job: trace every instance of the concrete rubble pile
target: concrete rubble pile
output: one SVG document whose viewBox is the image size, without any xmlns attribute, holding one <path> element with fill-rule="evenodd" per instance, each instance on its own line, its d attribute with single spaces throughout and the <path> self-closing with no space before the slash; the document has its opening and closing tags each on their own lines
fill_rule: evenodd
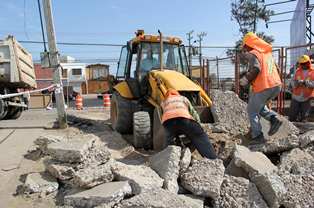
<svg viewBox="0 0 314 208">
<path fill-rule="evenodd" d="M 213 111 L 217 123 L 203 125 L 218 151 L 219 158 L 214 160 L 196 157 L 189 148 L 170 145 L 160 152 L 151 152 L 144 163 L 128 163 L 127 160 L 114 159 L 110 149 L 94 134 L 77 134 L 69 138 L 46 135 L 38 139 L 36 143 L 45 156 L 46 171 L 42 173 L 31 173 L 27 175 L 24 185 L 24 190 L 26 194 L 39 193 L 49 194 L 58 192 L 62 197 L 61 207 L 136 208 L 201 208 L 205 207 L 222 208 L 271 208 L 314 207 L 314 130 L 300 132 L 294 125 L 282 117 L 284 124 L 279 132 L 268 138 L 266 144 L 247 147 L 245 141 L 249 126 L 246 111 L 246 105 L 232 92 L 213 91 L 212 96 L 215 107 Z M 269 129 L 269 124 L 263 120 L 264 131 Z"/>
</svg>

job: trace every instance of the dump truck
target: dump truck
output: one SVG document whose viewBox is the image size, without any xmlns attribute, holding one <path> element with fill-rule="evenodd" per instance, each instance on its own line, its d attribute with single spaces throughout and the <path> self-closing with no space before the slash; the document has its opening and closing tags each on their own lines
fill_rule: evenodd
<svg viewBox="0 0 314 208">
<path fill-rule="evenodd" d="M 34 67 L 31 54 L 19 43 L 16 40 L 13 36 L 9 36 L 3 40 L 0 40 L 0 94 L 5 95 L 17 93 L 36 88 L 36 83 Z M 26 93 L 25 95 L 17 95 L 12 97 L 0 98 L 0 120 L 5 119 L 16 119 L 21 116 L 22 111 L 28 109 L 29 97 Z"/>
<path fill-rule="evenodd" d="M 199 113 L 202 123 L 212 123 L 216 120 L 212 112 L 212 103 L 209 97 L 198 83 L 191 80 L 191 75 L 188 67 L 185 48 L 180 38 L 174 37 L 163 37 L 162 32 L 157 35 L 146 35 L 143 30 L 139 30 L 134 38 L 128 41 L 126 45 L 122 47 L 116 76 L 116 83 L 113 88 L 113 93 L 111 101 L 111 110 L 110 115 L 113 130 L 114 129 L 122 134 L 134 134 L 131 141 L 136 148 L 143 148 L 159 150 L 164 148 L 167 144 L 164 134 L 164 130 L 161 124 L 161 118 L 162 112 L 160 106 L 165 97 L 168 88 L 176 89 L 182 95 L 188 98 Z"/>
</svg>

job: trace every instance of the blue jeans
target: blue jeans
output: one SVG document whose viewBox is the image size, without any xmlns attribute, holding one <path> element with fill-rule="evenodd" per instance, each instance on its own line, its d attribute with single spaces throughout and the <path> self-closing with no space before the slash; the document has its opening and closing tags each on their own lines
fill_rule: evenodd
<svg viewBox="0 0 314 208">
<path fill-rule="evenodd" d="M 271 110 L 267 108 L 266 103 L 270 100 L 275 99 L 273 98 L 277 97 L 280 92 L 281 88 L 280 86 L 275 86 L 277 87 L 270 88 L 258 93 L 255 93 L 251 92 L 248 103 L 247 110 L 251 127 L 251 137 L 254 138 L 258 136 L 262 133 L 262 127 L 260 122 L 260 118 L 262 117 L 269 121 L 270 121 L 271 117 L 276 116 L 277 114 Z"/>
<path fill-rule="evenodd" d="M 194 146 L 202 156 L 207 158 L 210 159 L 214 159 L 218 158 L 211 143 L 207 135 L 202 128 L 196 121 L 184 118 L 173 118 L 175 119 L 170 119 L 164 122 L 163 125 L 165 129 L 166 136 L 168 144 L 171 144 L 175 138 L 176 137 L 180 135 L 184 135 L 191 140 L 191 141 Z"/>
</svg>

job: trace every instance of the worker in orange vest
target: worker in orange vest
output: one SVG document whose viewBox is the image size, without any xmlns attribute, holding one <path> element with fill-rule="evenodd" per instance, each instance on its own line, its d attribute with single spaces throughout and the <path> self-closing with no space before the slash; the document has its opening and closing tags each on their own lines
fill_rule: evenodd
<svg viewBox="0 0 314 208">
<path fill-rule="evenodd" d="M 292 85 L 292 98 L 290 108 L 289 121 L 296 121 L 299 116 L 299 121 L 305 121 L 308 117 L 310 113 L 311 107 L 311 100 L 314 96 L 314 69 L 311 64 L 311 60 L 309 56 L 304 55 L 299 58 L 298 63 L 299 61 L 299 66 L 296 71 L 293 78 Z"/>
<path fill-rule="evenodd" d="M 191 141 L 194 146 L 202 156 L 209 159 L 213 159 L 218 158 L 211 143 L 207 135 L 204 131 L 200 125 L 200 119 L 198 114 L 193 107 L 190 102 L 186 97 L 180 95 L 179 92 L 173 89 L 168 89 L 168 90 L 165 96 L 165 100 L 161 103 L 161 105 L 163 112 L 162 119 L 162 123 L 165 129 L 166 134 L 166 138 L 169 144 L 173 143 L 175 137 L 180 135 L 184 135 L 188 137 Z"/>
<path fill-rule="evenodd" d="M 270 122 L 270 128 L 267 134 L 270 136 L 276 133 L 282 124 L 282 122 L 277 118 L 277 114 L 271 110 L 266 106 L 267 102 L 277 97 L 281 89 L 281 80 L 278 72 L 278 68 L 272 56 L 272 46 L 252 32 L 248 32 L 243 39 L 243 48 L 246 53 L 246 57 L 248 61 L 249 70 L 240 80 L 240 86 L 245 86 L 251 84 L 252 90 L 250 94 L 247 109 L 251 127 L 251 135 L 252 139 L 250 145 L 262 143 L 266 141 L 262 131 L 262 127 L 260 121 L 261 116 Z"/>
</svg>

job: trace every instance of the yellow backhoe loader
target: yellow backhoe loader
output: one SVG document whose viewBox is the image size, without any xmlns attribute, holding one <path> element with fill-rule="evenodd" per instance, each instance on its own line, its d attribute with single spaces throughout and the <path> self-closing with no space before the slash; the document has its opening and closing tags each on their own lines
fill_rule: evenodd
<svg viewBox="0 0 314 208">
<path fill-rule="evenodd" d="M 166 145 L 164 133 L 161 123 L 161 112 L 160 105 L 163 100 L 168 88 L 179 90 L 180 94 L 186 96 L 199 113 L 202 123 L 212 123 L 214 119 L 211 112 L 211 108 L 212 104 L 210 98 L 198 84 L 191 80 L 186 57 L 185 48 L 180 39 L 176 37 L 164 37 L 159 30 L 159 35 L 146 35 L 143 30 L 138 30 L 135 37 L 129 41 L 122 48 L 118 65 L 117 76 L 116 74 L 117 84 L 113 87 L 114 91 L 111 101 L 111 120 L 113 129 L 123 134 L 133 134 L 133 145 L 137 148 L 152 148 L 158 150 L 163 149 Z"/>
</svg>

